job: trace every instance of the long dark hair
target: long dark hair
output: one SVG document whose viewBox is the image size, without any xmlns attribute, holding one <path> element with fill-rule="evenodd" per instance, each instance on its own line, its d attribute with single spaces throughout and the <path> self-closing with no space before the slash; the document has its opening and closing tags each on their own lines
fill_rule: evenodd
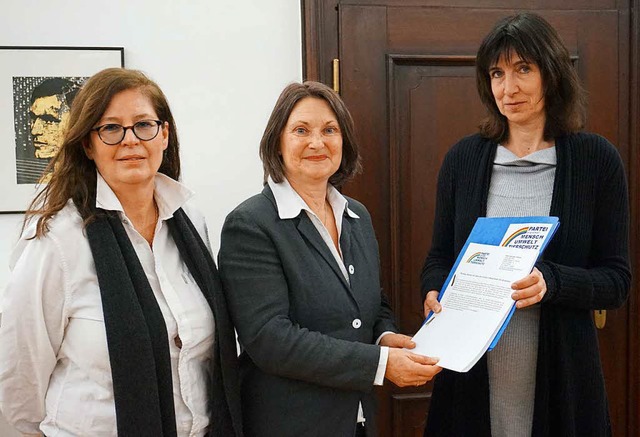
<svg viewBox="0 0 640 437">
<path fill-rule="evenodd" d="M 117 68 L 110 68 L 101 71 L 90 78 L 76 95 L 71 107 L 69 122 L 60 151 L 51 161 L 47 171 L 52 171 L 50 181 L 34 199 L 26 212 L 23 226 L 38 215 L 36 237 L 42 237 L 48 230 L 47 224 L 53 216 L 65 206 L 69 199 L 73 201 L 83 219 L 85 225 L 95 219 L 96 184 L 97 180 L 95 163 L 86 156 L 85 149 L 89 144 L 90 131 L 100 119 L 114 96 L 120 92 L 131 89 L 137 89 L 149 99 L 159 119 L 167 123 L 169 127 L 168 147 L 165 151 L 159 171 L 178 181 L 180 173 L 179 143 L 175 123 L 167 99 L 157 84 L 140 71 Z"/>
<path fill-rule="evenodd" d="M 502 58 L 509 62 L 512 55 L 516 54 L 526 62 L 535 64 L 541 72 L 544 91 L 546 122 L 544 130 L 544 140 L 550 140 L 560 135 L 580 130 L 584 125 L 586 114 L 585 94 L 566 48 L 555 30 L 548 22 L 538 15 L 530 13 L 522 13 L 500 20 L 482 42 L 476 57 L 476 83 L 481 100 L 488 110 L 488 117 L 481 123 L 480 130 L 482 135 L 497 142 L 505 142 L 509 136 L 508 124 L 505 116 L 501 114 L 496 104 L 491 87 L 490 69 Z"/>
</svg>

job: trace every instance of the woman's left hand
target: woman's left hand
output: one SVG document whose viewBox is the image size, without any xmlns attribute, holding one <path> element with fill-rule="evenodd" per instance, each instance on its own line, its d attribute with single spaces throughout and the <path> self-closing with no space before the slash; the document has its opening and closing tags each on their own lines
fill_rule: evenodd
<svg viewBox="0 0 640 437">
<path fill-rule="evenodd" d="M 541 272 L 536 268 L 534 268 L 531 274 L 513 283 L 511 287 L 514 291 L 511 296 L 516 302 L 516 307 L 520 309 L 533 305 L 541 301 L 547 290 L 546 282 Z"/>
</svg>

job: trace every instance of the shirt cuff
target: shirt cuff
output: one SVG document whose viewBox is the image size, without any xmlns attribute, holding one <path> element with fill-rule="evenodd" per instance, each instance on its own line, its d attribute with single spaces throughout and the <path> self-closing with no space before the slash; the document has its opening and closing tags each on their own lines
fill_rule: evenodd
<svg viewBox="0 0 640 437">
<path fill-rule="evenodd" d="M 377 345 L 378 345 L 383 337 L 388 334 L 393 334 L 396 332 L 390 331 L 385 331 L 378 337 L 375 343 Z"/>
<path fill-rule="evenodd" d="M 382 386 L 384 382 L 384 377 L 385 375 L 389 352 L 389 348 L 385 346 L 381 346 L 380 354 L 378 366 L 374 381 L 374 385 Z"/>
</svg>

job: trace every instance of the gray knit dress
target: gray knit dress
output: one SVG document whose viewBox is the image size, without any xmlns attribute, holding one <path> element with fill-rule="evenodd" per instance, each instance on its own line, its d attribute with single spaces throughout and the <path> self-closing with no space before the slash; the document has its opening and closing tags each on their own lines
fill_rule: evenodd
<svg viewBox="0 0 640 437">
<path fill-rule="evenodd" d="M 534 404 L 540 309 L 538 304 L 527 308 L 516 310 L 507 328 L 493 351 L 488 352 L 487 358 L 490 393 L 491 437 L 531 437 Z M 556 147 L 544 149 L 520 158 L 502 146 L 498 146 L 492 172 L 487 204 L 487 217 L 520 216 L 548 216 L 550 210 L 556 166 Z"/>
</svg>

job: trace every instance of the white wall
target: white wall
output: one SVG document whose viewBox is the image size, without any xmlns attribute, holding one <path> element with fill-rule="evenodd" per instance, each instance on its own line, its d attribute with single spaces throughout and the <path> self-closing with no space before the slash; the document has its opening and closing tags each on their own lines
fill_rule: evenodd
<svg viewBox="0 0 640 437">
<path fill-rule="evenodd" d="M 243 200 L 262 189 L 262 168 L 257 154 L 260 137 L 276 98 L 287 83 L 302 80 L 300 2 L 296 0 L 121 0 L 99 1 L 71 0 L 53 2 L 41 0 L 3 1 L 0 17 L 0 46 L 121 46 L 125 48 L 125 66 L 141 69 L 158 82 L 170 101 L 181 140 L 183 181 L 197 193 L 193 201 L 207 216 L 214 252 L 218 250 L 220 228 L 227 213 Z M 9 250 L 14 243 L 21 216 L 0 215 L 0 293 L 7 283 Z M 11 431 L 0 417 L 0 436 L 12 437 Z"/>
</svg>

